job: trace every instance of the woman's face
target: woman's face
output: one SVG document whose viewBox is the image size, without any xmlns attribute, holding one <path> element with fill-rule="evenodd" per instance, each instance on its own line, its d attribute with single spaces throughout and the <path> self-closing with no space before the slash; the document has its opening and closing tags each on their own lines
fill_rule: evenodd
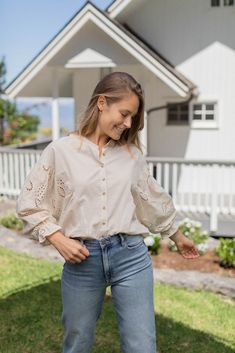
<svg viewBox="0 0 235 353">
<path fill-rule="evenodd" d="M 99 109 L 101 110 L 98 122 L 98 126 L 99 134 L 104 136 L 109 137 L 115 140 L 119 140 L 124 130 L 130 128 L 132 123 L 132 118 L 133 120 L 138 111 L 139 105 L 139 99 L 136 94 L 132 93 L 128 94 L 121 100 L 108 106 L 106 100 L 104 96 L 99 96 L 97 103 Z"/>
</svg>

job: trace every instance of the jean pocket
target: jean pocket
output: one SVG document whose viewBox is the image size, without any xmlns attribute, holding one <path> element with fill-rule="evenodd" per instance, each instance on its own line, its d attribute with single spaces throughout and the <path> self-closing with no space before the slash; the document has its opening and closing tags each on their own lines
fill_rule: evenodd
<svg viewBox="0 0 235 353">
<path fill-rule="evenodd" d="M 141 235 L 130 235 L 126 236 L 126 247 L 129 249 L 135 249 L 139 247 L 143 244 L 144 244 L 144 237 Z"/>
</svg>

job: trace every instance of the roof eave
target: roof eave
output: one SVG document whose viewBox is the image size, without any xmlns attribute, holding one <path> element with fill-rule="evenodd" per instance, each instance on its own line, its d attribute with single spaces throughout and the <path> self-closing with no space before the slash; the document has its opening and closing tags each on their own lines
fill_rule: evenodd
<svg viewBox="0 0 235 353">
<path fill-rule="evenodd" d="M 16 97 L 20 91 L 46 64 L 60 49 L 64 44 L 67 41 L 89 20 L 91 20 L 100 28 L 107 33 L 118 43 L 146 67 L 181 96 L 183 97 L 187 96 L 191 89 L 188 85 L 177 77 L 166 67 L 160 62 L 159 62 L 125 31 L 122 25 L 109 18 L 108 14 L 104 13 L 92 4 L 88 2 L 72 19 L 49 43 L 29 65 L 20 74 L 15 80 L 7 86 L 5 91 L 8 96 L 12 98 Z"/>
<path fill-rule="evenodd" d="M 133 1 L 131 0 L 114 0 L 106 9 L 106 11 L 112 19 L 118 16 L 126 7 L 128 5 Z"/>
</svg>

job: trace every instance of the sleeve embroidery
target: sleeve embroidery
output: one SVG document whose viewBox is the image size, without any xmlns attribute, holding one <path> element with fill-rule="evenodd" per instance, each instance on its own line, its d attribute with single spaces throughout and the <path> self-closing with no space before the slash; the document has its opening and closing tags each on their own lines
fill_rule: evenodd
<svg viewBox="0 0 235 353">
<path fill-rule="evenodd" d="M 58 179 L 57 180 L 57 189 L 58 193 L 61 197 L 65 197 L 65 185 L 64 181 L 60 178 Z"/>
<path fill-rule="evenodd" d="M 32 232 L 32 236 L 35 238 L 38 238 L 39 235 L 42 236 L 44 235 L 46 230 L 42 228 L 42 225 L 46 223 L 46 221 L 44 221 L 42 222 L 35 227 L 34 228 Z"/>
<path fill-rule="evenodd" d="M 56 181 L 56 188 L 53 182 L 55 175 L 54 163 L 52 160 L 52 152 L 49 146 L 43 151 L 39 160 L 26 179 L 25 184 L 19 196 L 17 203 L 17 213 L 22 219 L 25 225 L 24 234 L 31 234 L 33 238 L 37 238 L 41 243 L 50 244 L 46 239 L 46 235 L 52 234 L 55 231 L 61 229 L 61 228 L 56 222 L 61 211 L 60 202 L 59 197 L 57 203 L 57 197 L 53 194 L 56 190 L 59 196 L 64 197 L 65 195 L 63 179 L 59 178 Z"/>
<path fill-rule="evenodd" d="M 29 180 L 29 185 L 27 186 L 26 184 L 26 188 L 29 192 L 30 191 L 33 189 L 33 184 L 31 180 Z"/>
<path fill-rule="evenodd" d="M 161 187 L 150 173 L 147 163 L 143 155 L 141 157 L 135 170 L 134 182 L 131 189 L 136 208 L 136 214 L 139 221 L 143 224 L 153 233 L 161 233 L 162 238 L 169 237 L 177 231 L 178 227 L 177 223 L 175 222 L 176 212 L 171 196 Z"/>
</svg>

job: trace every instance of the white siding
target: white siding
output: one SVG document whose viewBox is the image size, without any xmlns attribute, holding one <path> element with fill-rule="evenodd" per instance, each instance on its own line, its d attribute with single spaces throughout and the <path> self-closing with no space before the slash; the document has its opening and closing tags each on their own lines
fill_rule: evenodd
<svg viewBox="0 0 235 353">
<path fill-rule="evenodd" d="M 199 94 L 199 99 L 204 100 L 210 99 L 218 101 L 218 112 L 219 124 L 218 129 L 192 129 L 186 126 L 166 126 L 166 112 L 152 113 L 149 126 L 150 146 L 150 154 L 158 156 L 174 156 L 190 158 L 221 159 L 235 159 L 235 134 L 234 130 L 235 108 L 234 94 L 235 90 L 235 7 L 210 8 L 210 0 L 149 0 L 144 3 L 142 8 L 125 18 L 123 14 L 119 21 L 125 22 L 154 47 L 162 55 L 187 77 L 198 86 Z M 169 100 L 166 87 L 158 83 L 157 88 L 162 90 L 162 96 Z M 149 79 L 150 91 L 154 91 L 154 79 Z M 159 117 L 154 120 L 154 115 Z"/>
</svg>

